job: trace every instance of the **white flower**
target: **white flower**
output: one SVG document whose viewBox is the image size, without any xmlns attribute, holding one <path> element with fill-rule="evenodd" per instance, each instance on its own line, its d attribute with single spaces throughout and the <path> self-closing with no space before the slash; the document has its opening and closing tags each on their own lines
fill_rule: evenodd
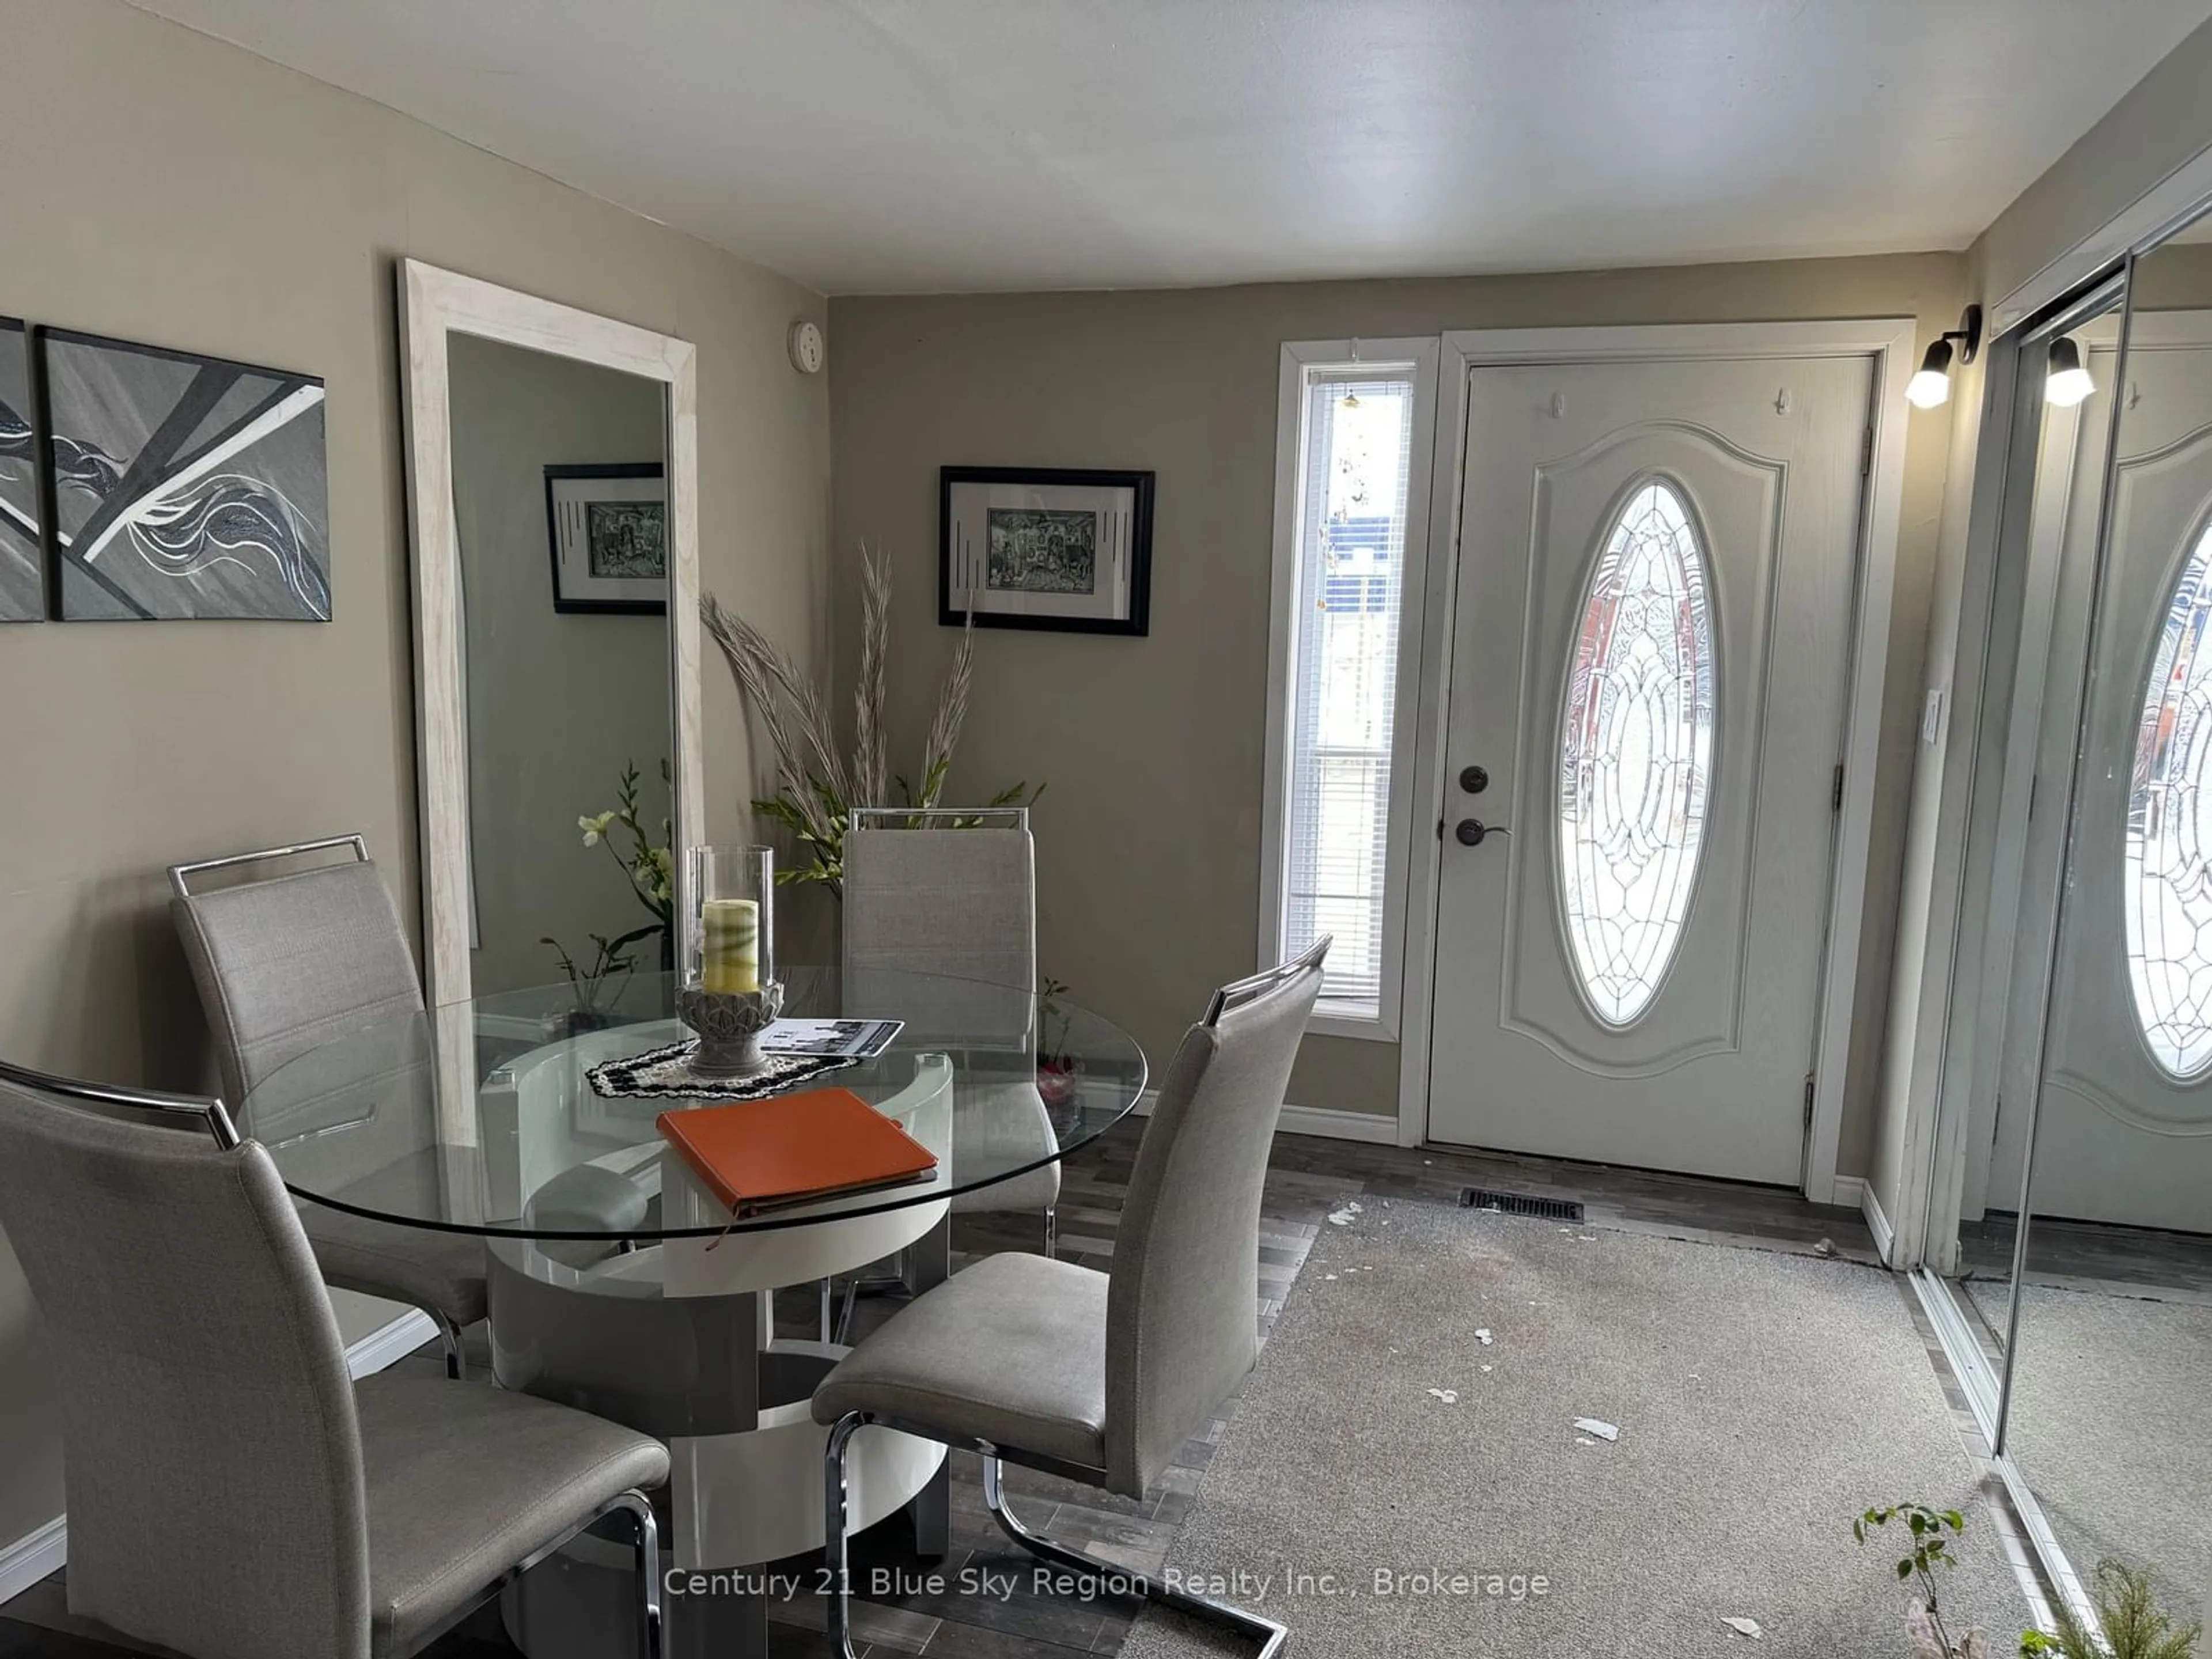
<svg viewBox="0 0 2212 1659">
<path fill-rule="evenodd" d="M 577 821 L 579 829 L 583 832 L 583 843 L 587 848 L 599 845 L 615 815 L 610 811 L 596 816 L 580 816 Z"/>
</svg>

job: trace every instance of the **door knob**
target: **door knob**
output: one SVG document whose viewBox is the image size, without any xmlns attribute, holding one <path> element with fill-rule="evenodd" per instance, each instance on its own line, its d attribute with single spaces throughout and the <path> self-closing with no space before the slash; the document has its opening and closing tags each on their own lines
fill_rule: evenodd
<svg viewBox="0 0 2212 1659">
<path fill-rule="evenodd" d="M 1488 826 L 1478 818 L 1467 818 L 1458 822 L 1455 830 L 1455 838 L 1463 845 L 1472 847 L 1480 846 L 1487 836 L 1505 836 L 1510 832 L 1502 826 Z"/>
<path fill-rule="evenodd" d="M 1462 769 L 1459 775 L 1459 787 L 1466 793 L 1473 794 L 1483 793 L 1487 787 L 1490 780 L 1486 769 L 1480 765 L 1470 765 Z"/>
</svg>

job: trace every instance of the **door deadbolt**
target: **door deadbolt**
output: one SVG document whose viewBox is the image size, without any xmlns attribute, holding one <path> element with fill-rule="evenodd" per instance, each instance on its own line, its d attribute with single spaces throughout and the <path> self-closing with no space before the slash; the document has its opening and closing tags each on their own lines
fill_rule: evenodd
<svg viewBox="0 0 2212 1659">
<path fill-rule="evenodd" d="M 1463 792 L 1472 794 L 1479 794 L 1486 790 L 1490 779 L 1486 769 L 1480 765 L 1470 765 L 1462 769 L 1459 775 L 1459 784 Z"/>
<path fill-rule="evenodd" d="M 1461 844 L 1470 847 L 1480 846 L 1487 836 L 1503 836 L 1510 834 L 1510 830 L 1499 826 L 1488 826 L 1478 818 L 1466 818 L 1458 822 L 1455 830 L 1455 837 Z"/>
</svg>

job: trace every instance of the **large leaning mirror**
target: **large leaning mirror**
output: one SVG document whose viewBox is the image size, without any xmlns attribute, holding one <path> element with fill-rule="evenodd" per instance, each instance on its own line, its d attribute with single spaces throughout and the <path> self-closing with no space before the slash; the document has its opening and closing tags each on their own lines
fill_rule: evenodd
<svg viewBox="0 0 2212 1659">
<path fill-rule="evenodd" d="M 417 676 L 426 988 L 435 1004 L 563 980 L 662 970 L 671 945 L 665 921 L 683 847 L 700 835 L 696 500 L 692 348 L 684 341 L 408 260 L 399 269 L 405 356 Z"/>
<path fill-rule="evenodd" d="M 2086 619 L 2072 658 L 2075 738 L 2045 776 L 2072 779 L 2040 1050 L 2015 1086 L 2032 1107 L 2033 1148 L 2003 1446 L 2025 1474 L 2066 1562 L 2091 1594 L 2118 1592 L 2115 1570 L 2141 1573 L 2177 1620 L 2202 1618 L 2212 1598 L 2212 228 L 2198 228 L 2138 258 L 2130 270 L 2124 349 L 2077 354 L 2106 410 L 2110 464 L 2100 468 L 2105 534 L 2078 603 Z"/>
</svg>

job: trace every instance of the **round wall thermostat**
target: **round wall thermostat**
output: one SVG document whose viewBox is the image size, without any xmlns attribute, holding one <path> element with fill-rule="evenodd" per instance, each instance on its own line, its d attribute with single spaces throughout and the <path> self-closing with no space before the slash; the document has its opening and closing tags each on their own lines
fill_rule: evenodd
<svg viewBox="0 0 2212 1659">
<path fill-rule="evenodd" d="M 793 325 L 787 335 L 787 348 L 790 359 L 794 368 L 803 374 L 812 374 L 819 372 L 823 365 L 825 351 L 824 337 L 820 328 L 811 320 L 801 320 Z"/>
</svg>

